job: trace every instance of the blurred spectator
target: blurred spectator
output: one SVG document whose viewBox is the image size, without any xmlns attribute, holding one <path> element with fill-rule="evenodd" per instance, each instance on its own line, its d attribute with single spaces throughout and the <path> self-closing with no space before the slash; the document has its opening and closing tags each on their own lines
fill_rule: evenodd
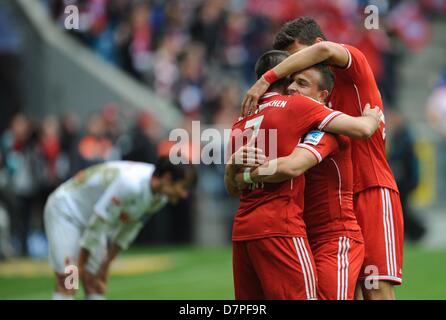
<svg viewBox="0 0 446 320">
<path fill-rule="evenodd" d="M 28 254 L 27 238 L 29 234 L 34 201 L 37 190 L 37 184 L 35 162 L 35 156 L 33 146 L 33 129 L 30 120 L 22 114 L 18 114 L 13 119 L 9 130 L 4 133 L 1 140 L 1 146 L 4 159 L 4 167 L 8 180 L 8 184 L 15 197 L 15 211 L 13 212 L 12 223 L 19 246 L 18 250 L 23 256 Z"/>
<path fill-rule="evenodd" d="M 76 161 L 78 160 L 77 147 L 79 140 L 80 129 L 79 126 L 79 120 L 75 114 L 71 113 L 67 113 L 61 116 L 60 123 L 60 137 L 61 149 L 64 154 L 67 155 L 69 163 L 69 171 L 68 175 L 71 176 L 76 173 L 75 168 Z"/>
<path fill-rule="evenodd" d="M 0 119 L 0 135 L 8 127 L 14 114 L 21 111 L 22 105 L 19 86 L 20 64 L 20 53 L 21 37 L 13 20 L 10 15 L 5 4 L 0 1 L 0 109 L 2 112 Z"/>
<path fill-rule="evenodd" d="M 446 190 L 446 118 L 446 68 L 440 75 L 438 83 L 428 99 L 426 106 L 427 119 L 430 125 L 435 131 L 439 135 L 440 139 L 437 145 L 437 155 L 438 163 L 437 167 L 439 172 L 437 180 L 438 182 L 437 190 Z M 446 204 L 446 197 L 439 197 L 439 200 Z"/>
<path fill-rule="evenodd" d="M 64 152 L 70 153 L 71 147 L 76 144 L 78 138 L 79 130 L 79 120 L 75 114 L 71 113 L 65 113 L 61 118 L 61 147 Z"/>
<path fill-rule="evenodd" d="M 213 112 L 214 116 L 212 123 L 222 126 L 222 128 L 230 128 L 237 119 L 239 115 L 240 111 L 240 102 L 242 95 L 241 88 L 236 82 L 232 82 L 222 87 L 217 106 L 218 106 L 217 110 Z"/>
<path fill-rule="evenodd" d="M 432 14 L 435 14 L 442 15 L 446 14 L 446 1 L 442 0 L 422 0 L 421 2 L 424 7 Z"/>
<path fill-rule="evenodd" d="M 246 40 L 249 30 L 248 26 L 249 18 L 244 12 L 230 12 L 226 20 L 222 33 L 221 55 L 220 59 L 223 66 L 236 70 L 240 70 L 248 60 L 249 56 L 248 49 L 246 46 Z"/>
<path fill-rule="evenodd" d="M 230 242 L 232 233 L 233 213 L 237 210 L 239 203 L 239 199 L 228 196 L 223 184 L 221 183 L 224 172 L 224 165 L 203 165 L 200 169 L 200 184 L 209 196 L 208 199 L 202 201 L 202 205 L 206 206 L 206 210 L 210 211 L 223 221 L 225 227 L 224 234 L 226 241 Z M 217 128 L 223 133 L 225 129 L 230 128 L 237 119 L 239 115 L 241 93 L 241 89 L 236 82 L 230 82 L 223 86 L 217 101 L 215 104 L 216 110 L 212 119 L 212 127 Z M 223 140 L 220 146 L 220 153 L 223 155 L 225 151 L 225 143 Z"/>
<path fill-rule="evenodd" d="M 215 51 L 218 45 L 221 41 L 220 37 L 224 22 L 225 14 L 224 8 L 225 4 L 224 0 L 209 0 L 207 1 L 203 1 L 199 7 L 197 8 L 191 24 L 190 32 L 192 40 L 202 43 L 206 50 L 206 58 L 209 59 L 215 56 Z"/>
<path fill-rule="evenodd" d="M 431 40 L 431 28 L 423 13 L 421 5 L 414 1 L 399 1 L 397 5 L 392 9 L 387 20 L 390 27 L 407 46 L 409 48 L 415 50 L 422 48 Z"/>
<path fill-rule="evenodd" d="M 440 75 L 437 85 L 433 91 L 428 99 L 426 107 L 427 118 L 432 128 L 444 138 L 446 138 L 446 68 Z"/>
<path fill-rule="evenodd" d="M 80 140 L 77 147 L 78 157 L 77 163 L 74 164 L 75 168 L 75 172 L 86 167 L 109 160 L 115 160 L 120 158 L 110 139 L 106 137 L 106 125 L 102 116 L 95 114 L 88 121 L 85 135 Z"/>
<path fill-rule="evenodd" d="M 151 16 L 150 6 L 144 1 L 140 1 L 134 5 L 128 18 L 119 28 L 117 38 L 118 40 L 119 54 L 122 67 L 132 75 L 138 79 L 143 80 L 146 76 L 151 67 L 152 35 L 152 30 L 150 18 Z"/>
<path fill-rule="evenodd" d="M 1 198 L 0 201 L 0 262 L 6 258 L 12 255 L 12 251 L 10 237 L 10 221 L 8 212 L 8 208 L 5 205 Z"/>
<path fill-rule="evenodd" d="M 60 125 L 56 116 L 47 116 L 42 122 L 36 148 L 36 152 L 37 178 L 39 183 L 39 187 L 43 200 L 62 182 L 69 177 L 69 167 L 70 165 L 68 155 L 63 151 L 60 136 Z"/>
<path fill-rule="evenodd" d="M 203 94 L 202 87 L 205 81 L 205 66 L 202 62 L 205 58 L 204 47 L 198 43 L 191 43 L 185 50 L 179 59 L 180 76 L 175 89 L 177 93 L 177 102 L 184 114 L 194 118 L 199 119 L 201 109 L 203 101 Z"/>
<path fill-rule="evenodd" d="M 413 139 L 408 128 L 397 110 L 393 110 L 388 112 L 386 119 L 386 123 L 392 130 L 390 145 L 390 151 L 388 157 L 399 189 L 404 218 L 405 235 L 407 239 L 414 241 L 420 240 L 427 230 L 419 219 L 415 216 L 411 207 L 409 196 L 415 190 L 419 183 L 419 162 L 415 152 Z"/>
<path fill-rule="evenodd" d="M 155 163 L 157 158 L 157 153 L 156 142 L 159 135 L 159 129 L 155 119 L 150 113 L 142 112 L 137 115 L 137 121 L 135 127 L 128 133 L 124 139 L 125 144 L 125 148 L 123 151 L 123 160 L 137 161 L 151 163 Z"/>
<path fill-rule="evenodd" d="M 181 50 L 184 40 L 176 34 L 169 34 L 162 41 L 158 51 L 157 52 L 154 57 L 154 89 L 157 94 L 168 99 L 173 99 L 173 95 L 174 93 L 173 88 L 179 77 L 179 71 L 177 63 L 177 57 Z"/>
<path fill-rule="evenodd" d="M 101 115 L 103 119 L 105 127 L 105 137 L 109 138 L 114 144 L 121 134 L 122 134 L 119 121 L 119 115 L 118 106 L 113 103 L 108 103 L 102 110 Z"/>
</svg>

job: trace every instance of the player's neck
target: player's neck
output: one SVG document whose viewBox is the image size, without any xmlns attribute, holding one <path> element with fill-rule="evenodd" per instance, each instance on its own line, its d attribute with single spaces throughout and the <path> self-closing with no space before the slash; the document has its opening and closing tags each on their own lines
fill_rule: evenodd
<svg viewBox="0 0 446 320">
<path fill-rule="evenodd" d="M 271 93 L 273 93 L 281 95 L 285 95 L 285 91 L 281 88 L 277 88 L 277 87 L 275 88 L 270 88 L 266 93 L 266 94 Z"/>
</svg>

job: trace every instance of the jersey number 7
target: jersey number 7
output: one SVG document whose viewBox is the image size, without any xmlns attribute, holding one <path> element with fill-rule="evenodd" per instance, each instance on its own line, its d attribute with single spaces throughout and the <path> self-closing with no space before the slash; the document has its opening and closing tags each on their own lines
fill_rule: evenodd
<svg viewBox="0 0 446 320">
<path fill-rule="evenodd" d="M 259 133 L 260 127 L 264 117 L 264 115 L 261 115 L 261 116 L 254 118 L 250 120 L 245 123 L 245 130 L 251 127 L 255 128 L 253 130 L 253 137 L 257 137 Z"/>
</svg>

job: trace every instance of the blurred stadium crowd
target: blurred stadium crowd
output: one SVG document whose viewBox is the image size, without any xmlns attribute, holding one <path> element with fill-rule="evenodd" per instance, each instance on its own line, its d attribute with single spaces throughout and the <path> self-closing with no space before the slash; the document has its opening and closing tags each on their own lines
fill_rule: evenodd
<svg viewBox="0 0 446 320">
<path fill-rule="evenodd" d="M 257 58 L 271 47 L 274 37 L 284 22 L 299 16 L 308 15 L 316 19 L 330 40 L 355 45 L 366 54 L 387 104 L 393 106 L 395 102 L 396 72 L 397 63 L 406 48 L 415 50 L 424 46 L 430 39 L 430 29 L 428 19 L 446 13 L 445 1 L 426 0 L 418 1 L 394 0 L 377 1 L 357 0 L 329 1 L 293 0 L 272 1 L 268 0 L 198 0 L 182 1 L 86 0 L 46 0 L 54 18 L 62 27 L 67 16 L 64 12 L 65 5 L 74 4 L 79 7 L 81 18 L 80 29 L 71 32 L 101 56 L 125 70 L 154 89 L 156 93 L 173 101 L 186 115 L 212 123 L 221 122 L 221 114 L 234 114 L 232 101 L 222 101 L 229 91 L 235 96 L 240 95 L 239 88 L 244 88 L 253 81 L 253 69 Z M 369 4 L 377 4 L 382 21 L 378 31 L 370 32 L 364 28 L 364 7 Z"/>
<path fill-rule="evenodd" d="M 46 5 L 54 20 L 62 29 L 66 15 L 63 11 L 67 5 L 78 5 L 80 12 L 80 30 L 68 31 L 75 37 L 102 57 L 154 90 L 156 94 L 173 102 L 184 115 L 185 123 L 191 120 L 200 120 L 207 124 L 229 128 L 237 117 L 243 91 L 255 80 L 253 72 L 255 61 L 265 51 L 270 49 L 275 35 L 285 21 L 303 15 L 312 16 L 317 20 L 330 40 L 355 45 L 365 53 L 373 69 L 387 108 L 393 110 L 398 124 L 398 87 L 397 74 L 399 62 L 406 51 L 420 49 L 429 43 L 431 34 L 429 20 L 446 15 L 446 1 L 425 0 L 419 1 L 390 0 L 384 1 L 348 0 L 338 1 L 284 0 L 280 1 L 260 0 L 168 0 L 137 1 L 133 0 L 40 0 Z M 7 18 L 0 13 L 0 33 L 10 37 L 0 37 L 1 62 L 0 94 L 10 100 L 11 112 L 0 122 L 0 193 L 1 201 L 11 214 L 11 228 L 15 253 L 27 255 L 31 225 L 42 230 L 41 211 L 48 194 L 74 172 L 91 164 L 109 160 L 123 159 L 152 162 L 160 154 L 165 153 L 169 145 L 157 121 L 149 112 L 138 113 L 129 128 L 122 125 L 117 105 L 109 104 L 100 113 L 92 115 L 84 124 L 73 114 L 45 115 L 40 119 L 31 119 L 21 112 L 19 92 L 3 79 L 14 79 L 18 66 L 13 32 L 8 27 Z M 407 194 L 416 187 L 418 177 L 410 132 L 402 127 L 399 139 L 408 143 L 395 143 L 394 154 L 390 156 L 399 184 L 408 186 Z M 203 166 L 201 176 L 212 198 L 227 201 L 221 177 L 224 168 Z M 187 203 L 179 205 L 185 213 L 171 224 L 178 226 L 172 233 L 178 242 L 189 242 L 191 236 L 192 222 L 191 206 L 193 202 L 190 198 Z M 375 3 L 379 8 L 381 29 L 370 32 L 364 29 L 364 6 Z M 446 117 L 445 94 L 431 109 L 432 121 L 446 122 L 437 119 Z"/>
</svg>

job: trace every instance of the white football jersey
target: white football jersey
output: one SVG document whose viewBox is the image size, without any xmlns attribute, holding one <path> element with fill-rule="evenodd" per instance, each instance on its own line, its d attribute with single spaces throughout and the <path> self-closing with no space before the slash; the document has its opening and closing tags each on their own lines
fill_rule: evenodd
<svg viewBox="0 0 446 320">
<path fill-rule="evenodd" d="M 64 203 L 67 210 L 63 214 L 74 223 L 82 227 L 86 226 L 91 216 L 96 214 L 111 225 L 133 224 L 142 220 L 148 215 L 160 210 L 167 202 L 167 198 L 162 195 L 152 194 L 150 187 L 150 183 L 155 167 L 151 164 L 126 161 L 115 161 L 93 166 L 82 171 L 63 184 L 51 195 L 55 201 Z"/>
</svg>

